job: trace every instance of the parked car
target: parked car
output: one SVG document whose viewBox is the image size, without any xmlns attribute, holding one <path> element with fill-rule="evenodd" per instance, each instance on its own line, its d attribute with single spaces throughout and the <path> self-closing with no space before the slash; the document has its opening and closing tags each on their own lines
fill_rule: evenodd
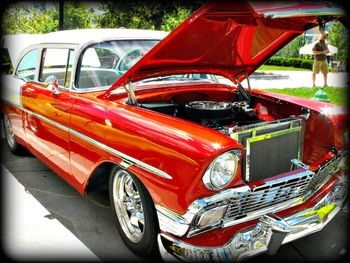
<svg viewBox="0 0 350 263">
<path fill-rule="evenodd" d="M 346 163 L 348 142 L 347 113 L 345 109 L 329 103 L 245 88 L 240 84 L 258 67 L 294 38 L 311 28 L 337 18 L 342 14 L 342 10 L 323 3 L 307 2 L 303 3 L 229 2 L 209 2 L 189 17 L 170 34 L 156 31 L 117 29 L 96 29 L 64 31 L 35 36 L 23 35 L 17 45 L 32 44 L 23 49 L 14 65 L 14 73 L 4 79 L 3 120 L 7 143 L 13 153 L 28 149 L 84 196 L 103 187 L 108 188 L 117 228 L 122 238 L 130 249 L 144 256 L 154 255 L 158 250 L 164 259 L 229 261 L 240 260 L 265 252 L 272 254 L 283 244 L 321 230 L 341 208 L 347 194 Z M 16 57 L 16 37 L 12 36 L 3 43 L 12 49 L 9 56 Z M 228 82 L 219 82 L 224 77 Z"/>
</svg>

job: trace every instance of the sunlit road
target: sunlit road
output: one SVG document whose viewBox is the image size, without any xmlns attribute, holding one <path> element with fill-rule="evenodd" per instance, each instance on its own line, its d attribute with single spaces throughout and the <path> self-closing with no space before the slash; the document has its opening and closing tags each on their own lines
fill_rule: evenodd
<svg viewBox="0 0 350 263">
<path fill-rule="evenodd" d="M 30 154 L 23 156 L 16 156 L 10 153 L 3 138 L 1 142 L 2 152 L 2 162 L 3 224 L 3 250 L 6 256 L 16 261 L 29 260 L 67 260 L 106 261 L 113 260 L 117 262 L 130 262 L 147 260 L 132 253 L 124 244 L 116 231 L 108 199 L 104 192 L 84 198 L 39 160 Z M 341 211 L 322 231 L 285 245 L 274 256 L 262 255 L 250 260 L 254 262 L 267 260 L 271 262 L 280 262 L 335 261 L 347 254 L 348 244 L 348 226 L 349 218 L 348 214 Z"/>
</svg>

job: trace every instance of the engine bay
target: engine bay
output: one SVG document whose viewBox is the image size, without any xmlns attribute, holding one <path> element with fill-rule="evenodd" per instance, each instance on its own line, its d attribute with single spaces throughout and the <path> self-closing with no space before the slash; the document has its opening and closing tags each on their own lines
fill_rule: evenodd
<svg viewBox="0 0 350 263">
<path fill-rule="evenodd" d="M 234 101 L 222 100 L 218 101 L 205 99 L 206 100 L 197 100 L 197 98 L 193 98 L 193 99 L 176 102 L 148 102 L 139 104 L 140 107 L 155 111 L 193 122 L 216 130 L 229 135 L 236 128 L 257 123 L 267 121 L 259 116 L 259 112 L 261 105 L 251 107 L 251 102 L 243 100 Z"/>
<path fill-rule="evenodd" d="M 245 101 L 232 102 L 224 101 L 217 102 L 215 101 L 191 101 L 184 106 L 183 113 L 183 118 L 217 130 L 223 130 L 223 128 L 228 127 L 240 126 L 254 123 L 259 122 L 258 116 L 254 110 L 249 107 L 249 103 Z"/>
<path fill-rule="evenodd" d="M 279 118 L 275 118 L 270 115 L 266 106 L 268 103 L 258 101 L 253 98 L 250 100 L 238 99 L 235 101 L 229 101 L 225 98 L 217 101 L 205 99 L 197 100 L 198 96 L 181 96 L 180 100 L 169 102 L 151 102 L 139 104 L 139 106 L 151 110 L 164 113 L 182 119 L 197 123 L 220 132 L 234 139 L 243 145 L 246 149 L 249 158 L 244 157 L 242 161 L 242 170 L 243 180 L 247 182 L 254 182 L 262 179 L 266 179 L 276 175 L 290 171 L 293 159 L 300 159 L 302 155 L 301 147 L 302 129 L 300 118 L 289 116 Z M 280 146 L 285 144 L 286 148 Z"/>
<path fill-rule="evenodd" d="M 197 124 L 219 132 L 239 142 L 247 149 L 258 148 L 253 151 L 259 153 L 251 158 L 257 158 L 256 163 L 267 159 L 258 156 L 268 156 L 271 160 L 262 163 L 258 170 L 262 167 L 266 174 L 275 167 L 281 168 L 278 173 L 289 171 L 292 159 L 302 160 L 306 164 L 311 163 L 320 158 L 330 149 L 323 146 L 334 144 L 331 136 L 326 137 L 324 131 L 332 129 L 327 118 L 319 118 L 319 114 L 315 111 L 298 103 L 293 102 L 266 92 L 257 90 L 247 90 L 245 97 L 238 87 L 219 84 L 215 85 L 199 83 L 191 85 L 166 85 L 156 88 L 150 85 L 135 89 L 136 93 L 125 98 L 125 93 L 114 93 L 111 99 L 126 104 L 149 111 L 162 113 L 156 117 L 158 119 L 165 115 Z M 264 173 L 252 171 L 252 180 L 259 178 L 254 175 Z M 251 181 L 247 172 L 243 169 L 242 173 L 246 175 L 246 182 Z M 325 138 L 315 142 L 314 137 Z M 244 156 L 242 168 L 247 161 Z M 286 148 L 290 149 L 288 154 L 284 153 Z M 314 148 L 323 149 L 315 152 Z M 281 145 L 290 145 L 282 148 Z M 129 99 L 134 96 L 134 100 Z"/>
<path fill-rule="evenodd" d="M 229 136 L 233 134 L 237 131 L 253 125 L 268 125 L 268 123 L 303 114 L 302 107 L 294 104 L 282 103 L 280 100 L 253 92 L 244 92 L 237 88 L 220 85 L 214 87 L 203 85 L 196 86 L 172 87 L 166 88 L 138 90 L 135 106 L 181 119 L 186 120 L 213 129 Z"/>
</svg>

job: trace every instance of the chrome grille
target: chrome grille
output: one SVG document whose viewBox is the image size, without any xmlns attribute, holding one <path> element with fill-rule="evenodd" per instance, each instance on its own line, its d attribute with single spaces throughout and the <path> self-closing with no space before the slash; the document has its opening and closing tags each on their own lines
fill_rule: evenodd
<svg viewBox="0 0 350 263">
<path fill-rule="evenodd" d="M 241 192 L 229 199 L 229 206 L 225 216 L 225 222 L 231 224 L 233 220 L 236 223 L 242 222 L 239 220 L 248 217 L 257 217 L 268 212 L 273 210 L 275 212 L 279 210 L 278 207 L 285 208 L 291 207 L 304 202 L 313 194 L 335 173 L 341 157 L 339 156 L 332 159 L 324 165 L 315 173 L 309 170 L 301 169 L 293 171 L 291 175 L 278 179 L 269 181 L 261 185 L 255 186 L 250 190 L 245 192 Z"/>
<path fill-rule="evenodd" d="M 230 199 L 228 210 L 225 216 L 225 220 L 239 220 L 259 211 L 264 211 L 279 204 L 284 203 L 287 201 L 294 200 L 303 196 L 313 177 L 313 173 L 306 170 L 300 173 L 300 171 L 294 175 L 282 179 L 274 180 L 265 184 L 254 187 L 253 189 L 247 192 L 238 193 L 239 195 Z"/>
<path fill-rule="evenodd" d="M 348 155 L 348 151 L 342 151 L 325 163 L 321 165 L 317 171 L 311 171 L 308 166 L 297 160 L 292 160 L 294 170 L 266 180 L 261 180 L 249 185 L 244 185 L 234 188 L 227 189 L 216 194 L 202 199 L 198 199 L 192 203 L 186 214 L 182 217 L 188 222 L 192 222 L 186 237 L 194 236 L 207 231 L 220 227 L 225 228 L 259 218 L 263 215 L 270 213 L 275 213 L 304 203 L 320 189 L 337 172 L 341 170 Z M 201 227 L 198 223 L 202 215 L 207 212 L 218 207 L 222 207 L 227 208 L 225 215 L 222 219 L 210 225 L 205 225 Z"/>
<path fill-rule="evenodd" d="M 307 188 L 305 192 L 305 198 L 307 198 L 317 191 L 324 183 L 330 179 L 330 178 L 337 170 L 342 157 L 341 155 L 338 155 L 327 162 L 327 163 L 320 167 L 316 173 L 316 175 L 312 181 L 310 183 Z"/>
</svg>

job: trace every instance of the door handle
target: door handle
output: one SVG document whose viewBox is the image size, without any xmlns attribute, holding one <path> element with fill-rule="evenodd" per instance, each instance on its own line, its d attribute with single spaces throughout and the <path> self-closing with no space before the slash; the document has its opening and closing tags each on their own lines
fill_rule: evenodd
<svg viewBox="0 0 350 263">
<path fill-rule="evenodd" d="M 35 90 L 36 89 L 32 88 L 29 87 L 24 90 L 24 95 L 29 98 L 31 98 L 35 97 Z"/>
<path fill-rule="evenodd" d="M 30 88 L 30 86 L 28 89 L 27 87 L 25 91 L 28 93 L 31 93 L 35 91 L 34 88 Z"/>
</svg>

